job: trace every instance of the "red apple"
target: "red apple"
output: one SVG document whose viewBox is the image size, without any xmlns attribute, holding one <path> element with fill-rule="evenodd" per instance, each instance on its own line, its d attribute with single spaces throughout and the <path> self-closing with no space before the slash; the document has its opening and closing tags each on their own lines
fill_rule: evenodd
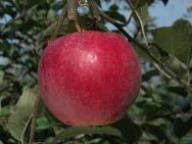
<svg viewBox="0 0 192 144">
<path fill-rule="evenodd" d="M 105 125 L 117 121 L 126 113 L 129 106 L 137 96 L 140 86 L 141 74 L 139 61 L 130 43 L 123 37 L 121 35 L 110 32 L 104 32 L 88 31 L 86 32 L 77 32 L 59 38 L 49 44 L 45 50 L 40 60 L 39 69 L 39 81 L 41 96 L 44 102 L 52 114 L 58 119 L 64 123 L 70 125 L 86 126 L 91 125 Z"/>
</svg>

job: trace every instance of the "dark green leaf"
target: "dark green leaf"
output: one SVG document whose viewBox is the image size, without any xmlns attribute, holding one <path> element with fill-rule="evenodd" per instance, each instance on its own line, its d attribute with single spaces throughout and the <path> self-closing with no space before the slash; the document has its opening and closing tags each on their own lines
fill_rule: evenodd
<svg viewBox="0 0 192 144">
<path fill-rule="evenodd" d="M 167 4 L 169 0 L 161 0 L 165 6 Z"/>
<path fill-rule="evenodd" d="M 33 7 L 34 6 L 39 5 L 37 4 L 41 4 L 47 1 L 45 0 L 14 0 L 14 1 L 19 8 L 27 8 L 28 9 Z"/>
<path fill-rule="evenodd" d="M 184 122 L 183 120 L 179 118 L 174 121 L 174 132 L 176 136 L 180 138 L 186 135 L 192 128 L 192 117 L 187 120 L 189 121 Z"/>
<path fill-rule="evenodd" d="M 157 138 L 159 142 L 164 141 L 162 140 L 166 140 L 167 142 L 168 138 L 169 137 L 167 137 L 165 129 L 163 125 L 156 126 L 148 123 L 146 124 L 144 124 L 143 127 L 145 130 Z"/>
<path fill-rule="evenodd" d="M 159 76 L 159 71 L 155 69 L 150 71 L 149 71 L 145 73 L 142 77 L 143 82 L 144 81 L 148 81 L 154 76 Z"/>
<path fill-rule="evenodd" d="M 185 88 L 184 87 L 176 86 L 169 86 L 171 87 L 167 87 L 167 90 L 173 93 L 174 93 L 178 94 L 184 97 L 185 95 L 186 97 L 188 93 L 187 92 Z"/>
<path fill-rule="evenodd" d="M 114 127 L 118 128 L 121 132 L 123 136 L 126 140 L 127 143 L 133 143 L 137 141 L 138 141 L 139 138 L 142 134 L 142 132 L 139 126 L 136 124 L 130 119 L 127 116 L 125 117 L 116 123 L 112 125 L 114 125 Z"/>
</svg>

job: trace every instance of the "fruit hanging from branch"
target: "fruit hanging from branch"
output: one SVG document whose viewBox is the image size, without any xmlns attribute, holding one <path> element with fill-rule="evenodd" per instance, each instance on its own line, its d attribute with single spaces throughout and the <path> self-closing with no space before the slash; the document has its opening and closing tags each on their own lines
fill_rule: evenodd
<svg viewBox="0 0 192 144">
<path fill-rule="evenodd" d="M 54 116 L 65 124 L 78 126 L 103 125 L 112 123 L 120 119 L 127 111 L 128 107 L 135 99 L 138 93 L 140 87 L 141 75 L 139 60 L 130 43 L 120 35 L 110 32 L 85 31 L 87 32 L 76 32 L 59 38 L 50 43 L 45 50 L 40 60 L 39 69 L 39 81 L 41 96 L 44 102 L 50 111 Z"/>
</svg>

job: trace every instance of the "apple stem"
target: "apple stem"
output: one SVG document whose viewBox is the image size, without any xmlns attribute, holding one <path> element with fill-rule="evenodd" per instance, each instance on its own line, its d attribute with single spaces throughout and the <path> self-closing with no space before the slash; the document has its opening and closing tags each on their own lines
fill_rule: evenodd
<svg viewBox="0 0 192 144">
<path fill-rule="evenodd" d="M 93 16 L 96 20 L 96 21 L 100 21 L 101 19 L 101 17 L 98 9 L 97 4 L 95 0 L 88 0 L 88 4 L 91 12 Z"/>
<path fill-rule="evenodd" d="M 68 19 L 74 22 L 75 26 L 77 31 L 80 32 L 82 31 L 81 27 L 78 21 L 77 9 L 78 1 L 76 0 L 67 0 L 67 15 Z"/>
</svg>

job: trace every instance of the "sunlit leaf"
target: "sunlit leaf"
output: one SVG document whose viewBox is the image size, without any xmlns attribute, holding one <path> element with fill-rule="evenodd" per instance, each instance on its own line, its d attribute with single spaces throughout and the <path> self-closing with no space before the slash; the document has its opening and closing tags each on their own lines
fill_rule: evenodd
<svg viewBox="0 0 192 144">
<path fill-rule="evenodd" d="M 188 63 L 192 56 L 192 43 L 191 39 L 192 35 L 192 27 L 191 23 L 185 20 L 179 20 L 175 22 L 173 26 L 169 27 L 165 27 L 157 28 L 154 32 L 154 39 L 157 44 L 163 49 L 172 55 L 177 57 L 178 59 L 184 63 Z"/>
<path fill-rule="evenodd" d="M 115 136 L 121 138 L 122 138 L 122 134 L 121 133 L 118 129 L 111 127 L 72 127 L 67 129 L 66 129 L 62 132 L 56 136 L 55 141 L 60 141 L 71 138 L 80 134 L 92 134 L 107 135 Z"/>
<path fill-rule="evenodd" d="M 33 89 L 24 89 L 22 94 L 13 111 L 8 120 L 7 128 L 14 138 L 20 141 L 22 141 L 24 134 L 25 131 L 27 127 L 31 117 L 35 100 L 37 96 L 37 89 L 35 88 Z"/>
</svg>

